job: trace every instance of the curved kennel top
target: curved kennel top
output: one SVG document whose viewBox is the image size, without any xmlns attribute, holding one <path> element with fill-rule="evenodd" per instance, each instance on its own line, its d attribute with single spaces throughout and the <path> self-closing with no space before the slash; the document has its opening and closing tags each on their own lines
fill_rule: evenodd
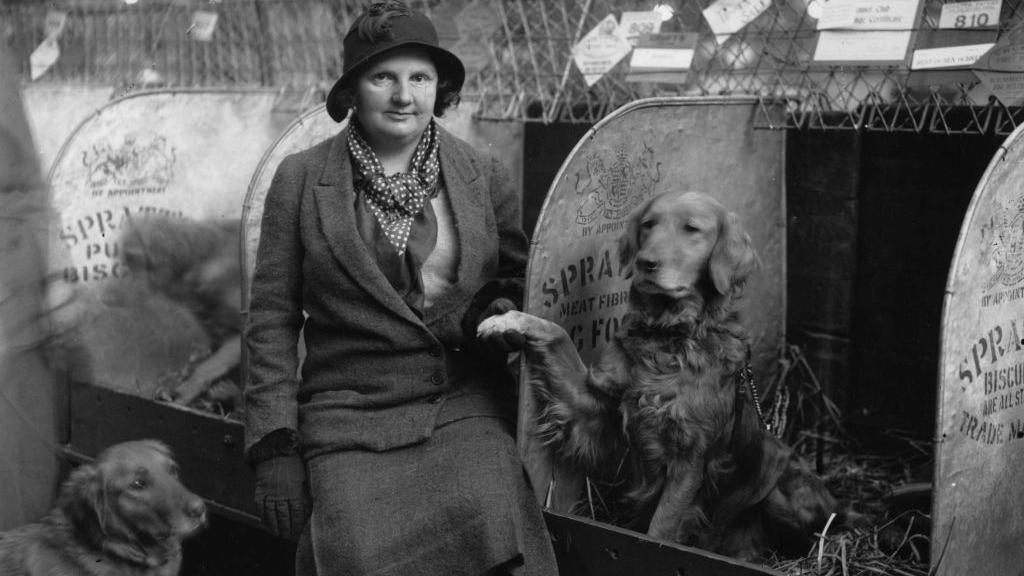
<svg viewBox="0 0 1024 576">
<path fill-rule="evenodd" d="M 640 100 L 626 105 L 599 122 L 577 144 L 562 165 L 547 196 L 535 229 L 527 276 L 526 311 L 561 324 L 570 333 L 585 362 L 592 362 L 610 341 L 626 309 L 629 281 L 624 278 L 617 255 L 617 243 L 631 211 L 649 197 L 668 190 L 700 191 L 712 195 L 737 214 L 750 236 L 763 265 L 749 280 L 739 307 L 751 336 L 755 370 L 761 383 L 771 382 L 784 340 L 785 306 L 784 132 L 753 129 L 757 100 L 752 98 L 677 97 Z M 519 443 L 538 496 L 557 511 L 569 511 L 578 500 L 580 481 L 571 471 L 554 467 L 533 435 L 534 401 L 524 379 L 520 397 Z"/>
<path fill-rule="evenodd" d="M 276 95 L 274 91 L 228 90 L 166 90 L 136 93 L 111 101 L 81 122 L 68 138 L 54 160 L 49 177 L 53 210 L 57 219 L 51 245 L 51 268 L 69 282 L 90 286 L 119 275 L 117 236 L 127 219 L 137 215 L 162 214 L 199 219 L 240 218 L 245 191 L 259 160 L 278 133 L 271 114 Z"/>
<path fill-rule="evenodd" d="M 1024 485 L 1019 478 L 1024 467 L 1024 127 L 1013 132 L 992 159 L 975 192 L 964 219 L 947 282 L 941 336 L 932 539 L 931 557 L 937 575 L 986 574 L 1020 574 L 1024 563 L 1024 548 L 1019 544 L 1024 536 Z"/>
<path fill-rule="evenodd" d="M 266 90 L 196 90 L 141 91 L 109 102 L 83 120 L 69 136 L 54 159 L 50 174 L 52 222 L 50 233 L 48 265 L 53 279 L 49 296 L 53 304 L 68 312 L 68 326 L 86 318 L 105 314 L 108 295 L 125 285 L 128 274 L 122 263 L 121 232 L 132 219 L 152 215 L 200 220 L 239 220 L 247 184 L 263 153 L 279 132 L 272 113 L 277 92 Z M 150 318 L 139 317 L 135 326 L 109 327 L 102 337 L 83 337 L 94 382 L 120 390 L 137 390 L 140 382 L 152 382 L 186 365 L 202 335 L 193 323 L 180 322 L 171 329 L 151 329 Z M 67 311 L 67 302 L 82 303 Z"/>
</svg>

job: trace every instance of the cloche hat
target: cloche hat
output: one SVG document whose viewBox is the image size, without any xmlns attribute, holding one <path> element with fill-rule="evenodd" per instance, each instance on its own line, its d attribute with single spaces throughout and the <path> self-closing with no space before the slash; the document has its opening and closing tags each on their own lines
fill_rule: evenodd
<svg viewBox="0 0 1024 576">
<path fill-rule="evenodd" d="M 465 80 L 465 70 L 462 62 L 456 55 L 440 46 L 436 30 L 430 19 L 423 14 L 410 10 L 403 10 L 393 14 L 386 20 L 381 33 L 369 38 L 360 31 L 360 26 L 367 17 L 380 17 L 383 2 L 373 5 L 353 22 L 343 41 L 344 62 L 342 75 L 335 83 L 329 93 L 326 102 L 326 109 L 331 118 L 340 123 L 346 117 L 348 109 L 339 102 L 338 94 L 360 74 L 361 70 L 374 58 L 398 47 L 411 45 L 422 47 L 430 54 L 441 77 L 449 80 L 454 91 L 460 90 Z"/>
</svg>

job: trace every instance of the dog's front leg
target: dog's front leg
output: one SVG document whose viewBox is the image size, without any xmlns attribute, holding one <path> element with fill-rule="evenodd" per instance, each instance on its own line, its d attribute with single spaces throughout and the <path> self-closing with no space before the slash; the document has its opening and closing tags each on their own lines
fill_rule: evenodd
<svg viewBox="0 0 1024 576">
<path fill-rule="evenodd" d="M 510 340 L 509 335 L 516 334 L 522 337 L 523 349 L 531 375 L 540 378 L 553 394 L 569 404 L 582 409 L 590 408 L 593 401 L 585 389 L 587 369 L 567 332 L 558 324 L 531 314 L 515 311 L 505 313 L 485 319 L 478 328 L 478 337 L 483 340 L 502 338 L 506 341 Z"/>
<path fill-rule="evenodd" d="M 694 529 L 699 513 L 693 502 L 700 487 L 704 466 L 703 459 L 695 459 L 690 461 L 670 464 L 667 473 L 665 484 L 647 532 L 651 537 L 674 541 L 684 541 Z"/>
</svg>

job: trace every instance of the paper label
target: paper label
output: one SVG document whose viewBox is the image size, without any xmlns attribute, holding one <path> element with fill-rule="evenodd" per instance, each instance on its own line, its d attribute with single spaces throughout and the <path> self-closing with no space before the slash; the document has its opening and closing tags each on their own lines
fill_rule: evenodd
<svg viewBox="0 0 1024 576">
<path fill-rule="evenodd" d="M 821 30 L 840 28 L 854 30 L 876 31 L 881 30 L 913 30 L 920 0 L 831 0 L 823 5 L 822 16 L 818 21 L 817 28 Z"/>
<path fill-rule="evenodd" d="M 667 70 L 685 70 L 689 69 L 694 53 L 694 49 L 650 48 L 635 48 L 629 65 L 634 69 L 651 68 Z"/>
<path fill-rule="evenodd" d="M 951 3 L 943 4 L 939 24 L 939 29 L 958 28 L 972 28 L 992 26 L 998 25 L 1001 8 L 1001 0 L 979 0 L 977 1 Z"/>
<path fill-rule="evenodd" d="M 912 31 L 821 31 L 814 55 L 815 61 L 839 61 L 858 62 L 881 61 L 896 61 L 905 60 Z"/>
<path fill-rule="evenodd" d="M 625 38 L 618 34 L 618 24 L 614 15 L 610 14 L 587 34 L 573 49 L 574 62 L 583 75 L 588 87 L 595 83 L 624 57 L 629 53 L 632 48 Z"/>
<path fill-rule="evenodd" d="M 47 12 L 44 23 L 44 34 L 46 38 L 57 38 L 63 31 L 65 27 L 67 18 L 67 12 L 52 9 Z"/>
<path fill-rule="evenodd" d="M 992 48 L 974 63 L 974 68 L 994 72 L 1024 72 L 1024 23 L 1020 23 L 1007 33 L 1002 35 Z"/>
<path fill-rule="evenodd" d="M 650 34 L 659 33 L 662 22 L 661 16 L 657 12 L 651 11 L 633 12 L 635 11 L 623 11 L 620 18 L 618 34 L 627 40 L 631 46 L 636 46 L 640 36 Z"/>
<path fill-rule="evenodd" d="M 702 12 L 709 26 L 721 44 L 730 35 L 740 30 L 760 15 L 772 4 L 772 0 L 717 0 Z"/>
<path fill-rule="evenodd" d="M 30 57 L 31 79 L 34 81 L 46 73 L 59 58 L 60 54 L 60 50 L 56 39 L 52 37 L 48 37 L 33 51 Z"/>
<path fill-rule="evenodd" d="M 989 71 L 975 70 L 974 73 L 989 90 L 1006 106 L 1017 106 L 1024 103 L 1024 73 L 1014 72 L 993 72 Z"/>
<path fill-rule="evenodd" d="M 856 12 L 858 4 L 856 0 L 830 0 L 821 3 L 821 14 L 817 22 L 817 30 L 823 30 L 841 28 L 848 28 L 853 26 Z"/>
<path fill-rule="evenodd" d="M 972 67 L 973 72 L 990 91 L 1006 106 L 1015 106 L 1024 102 L 1024 23 L 1018 23 L 1013 29 L 1002 35 L 992 48 L 981 57 Z"/>
<path fill-rule="evenodd" d="M 915 70 L 941 68 L 969 66 L 973 64 L 990 49 L 994 46 L 994 43 L 943 47 L 939 48 L 919 49 L 914 51 L 911 68 Z"/>
<path fill-rule="evenodd" d="M 210 11 L 200 10 L 193 13 L 190 27 L 188 33 L 192 39 L 206 42 L 210 42 L 215 31 L 218 19 L 218 13 Z"/>
</svg>

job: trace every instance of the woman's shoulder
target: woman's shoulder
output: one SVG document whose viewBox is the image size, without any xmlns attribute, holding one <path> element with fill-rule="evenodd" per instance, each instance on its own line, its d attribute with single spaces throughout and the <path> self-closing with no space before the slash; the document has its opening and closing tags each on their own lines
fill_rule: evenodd
<svg viewBox="0 0 1024 576">
<path fill-rule="evenodd" d="M 478 172 L 492 172 L 499 168 L 500 160 L 488 151 L 475 146 L 441 126 L 438 130 L 441 135 L 441 145 L 449 150 L 452 157 L 456 162 L 474 167 Z"/>
<path fill-rule="evenodd" d="M 302 167 L 312 168 L 324 166 L 327 161 L 335 142 L 342 136 L 339 133 L 311 146 L 285 156 L 281 163 L 282 166 L 290 166 L 295 168 Z"/>
</svg>

